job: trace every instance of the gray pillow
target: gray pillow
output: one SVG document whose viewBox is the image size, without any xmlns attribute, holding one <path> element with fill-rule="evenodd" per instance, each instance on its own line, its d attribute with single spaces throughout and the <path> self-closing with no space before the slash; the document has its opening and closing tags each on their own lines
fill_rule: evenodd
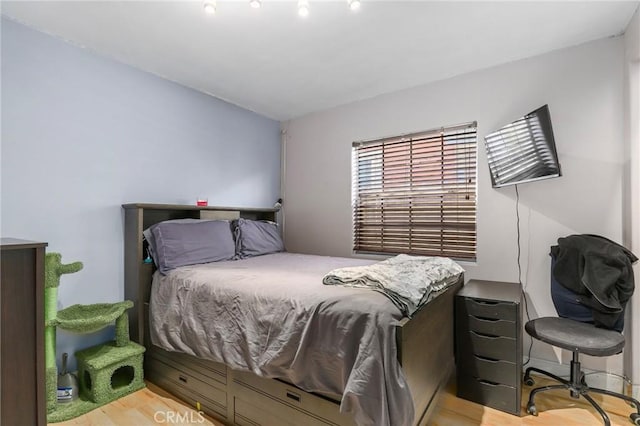
<svg viewBox="0 0 640 426">
<path fill-rule="evenodd" d="M 149 242 L 154 254 L 154 258 L 159 271 L 164 274 L 171 270 L 181 266 L 235 259 L 235 245 L 231 228 L 229 221 L 213 220 L 196 220 L 194 221 L 167 221 L 156 224 L 149 228 L 153 243 Z"/>
<path fill-rule="evenodd" d="M 147 244 L 147 248 L 149 256 L 151 257 L 156 267 L 159 267 L 156 254 L 155 253 L 156 248 L 155 241 L 151 229 L 154 225 L 151 226 L 143 231 L 144 240 L 146 240 Z M 194 222 L 203 221 L 200 219 L 186 218 L 184 219 L 176 219 L 164 222 L 179 223 Z M 146 257 L 147 253 L 142 253 Z"/>
<path fill-rule="evenodd" d="M 276 222 L 264 221 L 255 221 L 240 218 L 234 222 L 234 231 L 236 242 L 236 255 L 240 258 L 244 258 L 284 251 L 285 250 L 279 228 Z"/>
</svg>

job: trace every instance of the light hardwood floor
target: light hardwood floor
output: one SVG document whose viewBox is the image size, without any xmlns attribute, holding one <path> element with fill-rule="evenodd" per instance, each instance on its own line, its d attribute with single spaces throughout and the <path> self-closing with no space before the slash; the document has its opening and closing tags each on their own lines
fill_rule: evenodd
<svg viewBox="0 0 640 426">
<path fill-rule="evenodd" d="M 536 387 L 557 383 L 534 374 L 535 386 L 523 386 L 521 406 L 521 417 L 515 416 L 455 397 L 455 388 L 452 383 L 439 400 L 435 416 L 430 424 L 432 426 L 469 426 L 473 425 L 492 426 L 514 426 L 518 425 L 535 426 L 603 426 L 602 418 L 584 398 L 576 399 L 571 398 L 567 390 L 554 390 L 536 394 L 535 402 L 539 415 L 536 417 L 526 414 L 526 406 L 529 396 L 530 390 Z M 630 405 L 617 398 L 593 393 L 589 395 L 608 413 L 612 426 L 629 426 L 633 425 L 628 415 L 635 411 Z"/>
<path fill-rule="evenodd" d="M 602 425 L 601 417 L 584 399 L 576 400 L 569 397 L 568 392 L 560 390 L 541 393 L 536 396 L 536 403 L 539 413 L 537 417 L 526 415 L 525 408 L 529 393 L 529 387 L 523 387 L 522 410 L 522 417 L 514 416 L 455 397 L 455 390 L 453 382 L 443 394 L 431 423 L 432 426 L 507 426 L 523 425 L 532 426 L 575 426 Z M 202 419 L 195 409 L 187 406 L 176 398 L 152 384 L 147 383 L 148 387 L 76 419 L 55 424 L 59 426 L 87 426 L 142 426 L 162 424 L 173 426 L 184 425 L 224 426 L 209 418 Z M 628 426 L 632 424 L 628 416 L 633 410 L 630 406 L 616 398 L 592 394 L 593 398 L 608 412 L 613 426 Z M 534 375 L 537 387 L 551 383 Z"/>
<path fill-rule="evenodd" d="M 162 424 L 169 426 L 223 426 L 222 424 L 209 418 L 203 417 L 196 411 L 195 407 L 190 407 L 172 395 L 151 383 L 146 382 L 148 387 L 104 406 L 75 419 L 49 425 L 54 426 L 146 426 Z"/>
</svg>

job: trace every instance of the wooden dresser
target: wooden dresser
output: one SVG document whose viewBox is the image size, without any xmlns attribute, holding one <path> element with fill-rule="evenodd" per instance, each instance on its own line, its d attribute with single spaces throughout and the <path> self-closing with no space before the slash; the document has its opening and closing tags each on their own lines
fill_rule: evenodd
<svg viewBox="0 0 640 426">
<path fill-rule="evenodd" d="M 44 260 L 46 243 L 7 238 L 1 238 L 0 243 L 0 420 L 1 425 L 29 425 L 46 426 L 44 350 Z"/>
<path fill-rule="evenodd" d="M 521 288 L 519 284 L 489 281 L 471 280 L 457 293 L 455 307 L 456 339 L 457 396 L 519 416 L 522 381 L 522 353 Z"/>
</svg>

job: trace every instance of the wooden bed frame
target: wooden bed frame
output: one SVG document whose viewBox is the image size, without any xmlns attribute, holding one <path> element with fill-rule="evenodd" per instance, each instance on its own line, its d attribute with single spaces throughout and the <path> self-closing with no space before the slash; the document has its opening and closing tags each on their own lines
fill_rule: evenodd
<svg viewBox="0 0 640 426">
<path fill-rule="evenodd" d="M 154 265 L 142 262 L 146 255 L 142 234 L 147 227 L 164 220 L 184 218 L 223 219 L 247 218 L 277 221 L 277 209 L 263 209 L 151 204 L 124 204 L 124 219 L 125 298 L 134 302 L 134 307 L 129 312 L 131 338 L 147 348 L 145 355 L 145 378 L 209 415 L 229 425 L 354 425 L 352 417 L 339 412 L 339 402 L 319 395 L 306 392 L 284 381 L 261 378 L 253 374 L 235 371 L 222 364 L 174 352 L 169 352 L 152 345 L 148 336 L 148 306 Z M 425 425 L 436 406 L 438 394 L 448 381 L 454 367 L 454 296 L 463 284 L 463 277 L 457 283 L 424 307 L 411 319 L 404 318 L 396 329 L 396 337 L 398 358 L 412 394 L 416 415 L 414 425 Z"/>
</svg>

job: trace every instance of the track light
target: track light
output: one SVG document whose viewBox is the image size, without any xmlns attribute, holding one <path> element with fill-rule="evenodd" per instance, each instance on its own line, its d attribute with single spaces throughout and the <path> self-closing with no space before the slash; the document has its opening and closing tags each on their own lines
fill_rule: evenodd
<svg viewBox="0 0 640 426">
<path fill-rule="evenodd" d="M 261 0 L 250 0 L 249 3 L 252 8 L 257 9 L 261 7 Z"/>
<path fill-rule="evenodd" d="M 217 9 L 216 0 L 205 0 L 203 4 L 204 11 L 208 14 L 215 14 Z"/>
<path fill-rule="evenodd" d="M 298 12 L 299 16 L 303 17 L 307 17 L 309 14 L 309 4 L 308 0 L 299 0 L 298 3 Z"/>
<path fill-rule="evenodd" d="M 360 9 L 361 3 L 361 1 L 359 0 L 348 0 L 348 2 L 349 6 L 352 11 L 356 11 L 356 10 Z"/>
</svg>

